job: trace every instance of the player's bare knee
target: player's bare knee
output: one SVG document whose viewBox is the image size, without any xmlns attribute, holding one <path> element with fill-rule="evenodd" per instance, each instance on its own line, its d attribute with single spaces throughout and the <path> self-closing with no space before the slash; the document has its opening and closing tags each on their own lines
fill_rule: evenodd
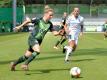
<svg viewBox="0 0 107 80">
<path fill-rule="evenodd" d="M 40 46 L 38 45 L 34 45 L 33 48 L 34 51 L 40 52 Z"/>
<path fill-rule="evenodd" d="M 25 54 L 26 58 L 27 57 L 31 56 L 32 52 L 31 52 L 27 50 Z"/>
</svg>

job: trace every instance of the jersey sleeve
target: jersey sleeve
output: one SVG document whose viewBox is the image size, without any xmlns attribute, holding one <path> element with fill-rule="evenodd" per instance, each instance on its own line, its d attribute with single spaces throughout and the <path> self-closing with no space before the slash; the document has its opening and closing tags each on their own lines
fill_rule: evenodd
<svg viewBox="0 0 107 80">
<path fill-rule="evenodd" d="M 36 24 L 38 24 L 39 20 L 40 19 L 37 19 L 36 17 L 31 19 L 31 23 Z"/>
<path fill-rule="evenodd" d="M 63 17 L 61 22 L 64 23 L 64 19 Z"/>
<path fill-rule="evenodd" d="M 63 26 L 65 23 L 65 19 L 63 17 L 62 20 Z"/>
<path fill-rule="evenodd" d="M 66 22 L 66 18 L 62 18 L 62 22 L 64 26 Z"/>
<path fill-rule="evenodd" d="M 54 27 L 52 23 L 50 21 L 50 26 L 49 30 L 52 32 L 54 29 Z"/>
</svg>

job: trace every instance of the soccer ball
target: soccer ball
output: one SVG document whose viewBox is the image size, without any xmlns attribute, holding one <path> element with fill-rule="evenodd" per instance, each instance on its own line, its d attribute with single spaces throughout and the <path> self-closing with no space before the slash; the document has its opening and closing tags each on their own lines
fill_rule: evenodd
<svg viewBox="0 0 107 80">
<path fill-rule="evenodd" d="M 73 78 L 79 78 L 81 73 L 81 69 L 78 67 L 74 67 L 70 69 L 70 76 Z"/>
</svg>

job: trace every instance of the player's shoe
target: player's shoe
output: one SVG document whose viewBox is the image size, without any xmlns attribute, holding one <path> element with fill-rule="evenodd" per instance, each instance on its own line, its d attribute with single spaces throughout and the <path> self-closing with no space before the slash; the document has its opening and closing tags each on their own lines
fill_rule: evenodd
<svg viewBox="0 0 107 80">
<path fill-rule="evenodd" d="M 52 47 L 55 49 L 58 49 L 58 47 L 56 46 Z"/>
<path fill-rule="evenodd" d="M 70 60 L 68 59 L 64 61 L 66 62 L 64 63 L 69 63 Z"/>
<path fill-rule="evenodd" d="M 22 67 L 21 68 L 26 71 L 28 71 L 29 70 L 28 65 L 24 64 L 20 66 Z"/>
<path fill-rule="evenodd" d="M 10 65 L 11 71 L 15 71 L 15 67 L 14 62 L 11 62 Z"/>
</svg>

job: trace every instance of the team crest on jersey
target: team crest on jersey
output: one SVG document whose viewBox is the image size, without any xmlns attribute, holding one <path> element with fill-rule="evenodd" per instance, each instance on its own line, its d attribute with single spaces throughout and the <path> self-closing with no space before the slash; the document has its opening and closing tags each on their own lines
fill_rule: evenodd
<svg viewBox="0 0 107 80">
<path fill-rule="evenodd" d="M 49 29 L 50 25 L 51 24 L 44 24 L 41 20 L 39 24 L 41 28 L 39 31 L 41 33 L 45 32 Z"/>
</svg>

